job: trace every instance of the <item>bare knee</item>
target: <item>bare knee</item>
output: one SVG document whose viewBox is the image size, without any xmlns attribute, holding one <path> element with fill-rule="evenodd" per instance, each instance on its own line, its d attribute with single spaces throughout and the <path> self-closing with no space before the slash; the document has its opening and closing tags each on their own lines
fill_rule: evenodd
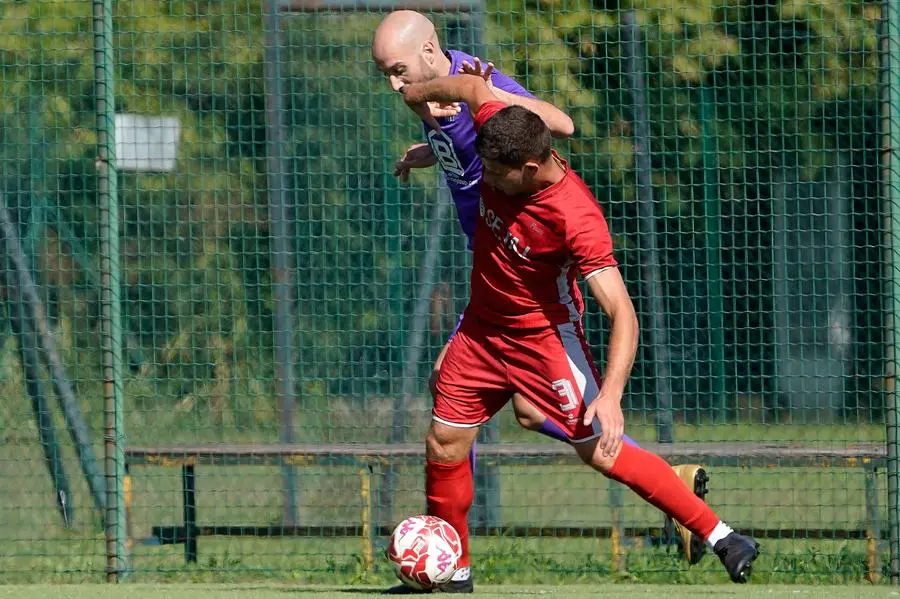
<svg viewBox="0 0 900 599">
<path fill-rule="evenodd" d="M 593 439 L 583 443 L 574 444 L 575 449 L 582 461 L 604 475 L 608 475 L 611 471 L 621 449 L 617 450 L 614 455 L 604 455 L 599 446 L 599 439 Z"/>
<path fill-rule="evenodd" d="M 426 438 L 426 458 L 431 461 L 451 464 L 465 460 L 477 435 L 478 427 L 468 428 L 460 428 L 452 427 L 433 421 Z"/>
<path fill-rule="evenodd" d="M 451 463 L 455 461 L 450 458 L 449 451 L 441 441 L 430 430 L 425 440 L 426 444 L 426 455 L 428 460 L 446 463 Z"/>
<path fill-rule="evenodd" d="M 595 455 L 595 457 L 587 464 L 602 474 L 607 475 L 611 472 L 617 456 L 609 456 Z"/>
</svg>

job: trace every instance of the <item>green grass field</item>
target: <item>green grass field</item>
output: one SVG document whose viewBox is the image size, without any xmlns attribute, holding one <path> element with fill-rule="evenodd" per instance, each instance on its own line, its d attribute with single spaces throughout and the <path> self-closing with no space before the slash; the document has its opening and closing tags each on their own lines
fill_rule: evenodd
<svg viewBox="0 0 900 599">
<path fill-rule="evenodd" d="M 480 587 L 475 596 L 490 599 L 522 597 L 556 597 L 570 599 L 604 597 L 621 599 L 665 597 L 669 599 L 725 598 L 768 599 L 791 598 L 861 599 L 895 597 L 900 596 L 900 590 L 859 585 L 845 586 L 740 586 L 614 585 L 528 586 Z M 149 599 L 285 599 L 289 597 L 316 599 L 346 599 L 352 597 L 380 596 L 380 588 L 356 586 L 350 587 L 243 585 L 90 585 L 59 586 L 36 585 L 26 586 L 0 586 L 0 599 Z"/>
<path fill-rule="evenodd" d="M 72 482 L 76 524 L 69 531 L 62 528 L 33 424 L 25 417 L 17 425 L 6 411 L 5 443 L 0 444 L 0 480 L 5 481 L 0 496 L 0 580 L 9 583 L 67 583 L 102 582 L 105 564 L 103 535 L 69 444 L 65 444 L 67 472 Z M 264 580 L 300 584 L 391 584 L 392 578 L 379 552 L 372 572 L 363 567 L 361 538 L 208 538 L 200 538 L 198 563 L 186 567 L 182 545 L 134 546 L 131 582 L 241 583 Z M 629 543 L 622 567 L 614 568 L 610 541 L 591 538 L 478 538 L 473 539 L 473 554 L 480 581 L 486 584 L 724 583 L 727 579 L 714 556 L 689 569 L 672 549 L 649 546 L 642 538 Z M 859 529 L 865 522 L 864 480 L 860 469 L 739 469 L 714 468 L 710 503 L 729 521 L 739 527 Z M 513 525 L 584 527 L 607 526 L 611 521 L 608 481 L 586 468 L 510 467 L 501 470 L 502 522 Z M 199 524 L 264 525 L 281 521 L 281 480 L 277 467 L 202 467 L 197 470 Z M 835 584 L 863 582 L 866 571 L 865 541 L 812 541 L 784 538 L 765 540 L 753 579 L 758 583 Z M 362 508 L 358 473 L 352 468 L 299 468 L 301 523 L 324 525 L 358 524 Z M 680 426 L 676 432 L 678 440 L 858 441 L 883 439 L 882 426 L 839 427 L 726 425 L 700 427 Z M 149 536 L 151 526 L 181 523 L 181 482 L 179 468 L 134 467 L 133 534 L 138 540 Z M 252 434 L 219 436 L 206 428 L 175 427 L 175 415 L 138 413 L 129 424 L 129 444 L 188 441 L 231 442 L 272 441 Z M 424 503 L 421 468 L 400 472 L 393 521 L 422 510 Z M 661 515 L 627 491 L 621 517 L 625 526 L 660 527 Z M 391 415 L 375 407 L 369 429 L 356 429 L 354 440 L 362 442 L 384 437 Z M 542 437 L 518 430 L 505 413 L 502 434 L 506 440 L 542 441 Z M 653 428 L 637 425 L 628 431 L 640 441 L 652 440 Z M 340 442 L 345 434 L 321 421 L 317 430 L 332 430 Z M 883 509 L 886 478 L 880 474 L 877 481 Z M 616 593 L 631 592 L 631 586 L 615 586 Z"/>
</svg>

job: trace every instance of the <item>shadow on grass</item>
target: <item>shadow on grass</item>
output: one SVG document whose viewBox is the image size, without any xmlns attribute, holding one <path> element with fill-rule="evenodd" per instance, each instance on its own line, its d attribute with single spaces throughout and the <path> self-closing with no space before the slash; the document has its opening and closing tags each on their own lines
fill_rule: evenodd
<svg viewBox="0 0 900 599">
<path fill-rule="evenodd" d="M 319 595 L 323 593 L 336 594 L 367 595 L 385 595 L 389 585 L 384 586 L 352 587 L 331 587 L 311 586 L 307 587 L 301 586 L 294 587 L 280 586 L 269 586 L 265 585 L 253 586 L 242 585 L 232 590 L 249 591 L 256 591 L 277 592 L 286 594 Z"/>
</svg>

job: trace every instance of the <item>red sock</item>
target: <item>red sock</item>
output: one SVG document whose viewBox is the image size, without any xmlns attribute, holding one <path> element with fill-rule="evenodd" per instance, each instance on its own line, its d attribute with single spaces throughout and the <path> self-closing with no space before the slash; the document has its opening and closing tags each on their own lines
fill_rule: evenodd
<svg viewBox="0 0 900 599">
<path fill-rule="evenodd" d="M 662 458 L 639 448 L 623 443 L 620 453 L 608 474 L 609 478 L 624 483 L 644 499 L 676 520 L 705 541 L 718 523 L 719 519 L 712 509 L 694 494 L 682 481 Z"/>
<path fill-rule="evenodd" d="M 468 512 L 473 500 L 474 486 L 470 460 L 466 460 L 452 464 L 448 464 L 427 460 L 426 465 L 426 479 L 425 488 L 427 500 L 427 514 L 443 519 L 455 528 L 460 538 L 462 553 L 458 567 L 470 567 L 468 539 Z"/>
</svg>

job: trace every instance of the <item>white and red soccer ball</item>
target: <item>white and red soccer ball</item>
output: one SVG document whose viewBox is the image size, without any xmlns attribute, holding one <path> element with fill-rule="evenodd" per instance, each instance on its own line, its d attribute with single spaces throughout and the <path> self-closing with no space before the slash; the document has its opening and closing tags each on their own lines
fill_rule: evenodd
<svg viewBox="0 0 900 599">
<path fill-rule="evenodd" d="M 394 530 L 390 538 L 387 550 L 387 555 L 398 577 L 405 585 L 422 590 L 431 589 L 450 580 L 454 573 L 461 555 L 461 543 L 457 531 L 447 522 L 434 516 L 418 515 L 403 520 Z"/>
</svg>

